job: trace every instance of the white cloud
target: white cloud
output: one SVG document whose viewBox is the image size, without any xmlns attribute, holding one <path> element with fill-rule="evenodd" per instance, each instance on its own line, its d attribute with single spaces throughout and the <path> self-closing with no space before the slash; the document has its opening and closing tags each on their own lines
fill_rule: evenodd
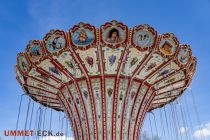
<svg viewBox="0 0 210 140">
<path fill-rule="evenodd" d="M 179 130 L 180 134 L 181 132 L 182 134 L 187 132 L 188 130 L 188 128 L 186 127 L 181 127 Z"/>
<path fill-rule="evenodd" d="M 40 139 L 41 140 L 74 140 L 74 138 L 73 137 L 59 136 L 47 136 Z"/>
<path fill-rule="evenodd" d="M 205 137 L 206 138 L 210 137 L 210 123 L 208 123 L 204 125 L 201 129 L 197 129 L 193 134 L 194 137 L 197 138 L 201 138 Z"/>
</svg>

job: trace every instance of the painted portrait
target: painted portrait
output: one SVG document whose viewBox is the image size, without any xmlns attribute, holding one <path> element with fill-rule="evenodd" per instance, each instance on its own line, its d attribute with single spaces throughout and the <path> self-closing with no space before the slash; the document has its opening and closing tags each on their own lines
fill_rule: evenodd
<svg viewBox="0 0 210 140">
<path fill-rule="evenodd" d="M 46 44 L 47 50 L 53 53 L 60 51 L 63 47 L 64 48 L 66 43 L 65 40 L 64 36 L 54 34 L 47 39 Z"/>
<path fill-rule="evenodd" d="M 25 72 L 29 69 L 29 65 L 25 57 L 24 56 L 20 56 L 18 59 L 19 63 L 19 66 L 23 72 Z"/>
<path fill-rule="evenodd" d="M 126 35 L 125 30 L 124 32 L 121 28 L 117 28 L 117 27 L 115 28 L 108 28 L 104 31 L 102 36 L 104 41 L 107 43 L 112 44 L 118 44 L 124 42 L 126 38 Z"/>
<path fill-rule="evenodd" d="M 165 55 L 173 55 L 176 51 L 177 48 L 176 47 L 171 41 L 167 40 L 164 41 L 163 39 L 160 44 L 160 47 L 159 48 L 161 52 Z"/>
<path fill-rule="evenodd" d="M 86 46 L 92 43 L 93 43 L 93 42 L 95 38 L 94 32 L 88 29 L 82 29 L 84 28 L 80 29 L 79 29 L 73 33 L 72 38 L 73 43 L 76 45 L 82 46 Z"/>
<path fill-rule="evenodd" d="M 183 64 L 187 64 L 188 61 L 190 56 L 189 55 L 189 50 L 187 48 L 183 48 L 179 51 L 178 58 L 179 62 Z"/>
<path fill-rule="evenodd" d="M 138 31 L 134 33 L 133 37 L 133 41 L 135 45 L 141 47 L 142 49 L 144 48 L 151 47 L 154 43 L 154 36 L 150 33 L 147 31 Z"/>
<path fill-rule="evenodd" d="M 34 62 L 34 61 L 38 61 L 41 57 L 42 53 L 42 49 L 41 49 L 40 45 L 31 45 L 29 49 L 28 55 L 30 56 L 30 60 Z"/>
</svg>

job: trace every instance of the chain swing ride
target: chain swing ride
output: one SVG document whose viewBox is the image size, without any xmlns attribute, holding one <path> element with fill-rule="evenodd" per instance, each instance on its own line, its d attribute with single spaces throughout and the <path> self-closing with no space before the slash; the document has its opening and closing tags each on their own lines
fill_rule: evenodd
<svg viewBox="0 0 210 140">
<path fill-rule="evenodd" d="M 154 28 L 146 24 L 137 26 L 130 28 L 120 22 L 114 20 L 104 24 L 100 28 L 84 23 L 80 23 L 72 27 L 69 31 L 65 32 L 61 30 L 52 30 L 44 36 L 43 40 L 33 40 L 29 42 L 25 51 L 18 54 L 17 58 L 16 73 L 16 77 L 26 94 L 22 95 L 21 98 L 16 128 L 18 130 L 21 108 L 22 98 L 29 97 L 24 129 L 43 130 L 48 129 L 52 130 L 52 123 L 55 121 L 53 117 L 53 112 L 59 111 L 58 124 L 58 129 L 63 131 L 66 137 L 72 137 L 76 140 L 136 140 L 140 139 L 144 140 L 142 126 L 146 116 L 149 118 L 151 139 L 158 138 L 172 140 L 192 140 L 192 127 L 185 135 L 181 135 L 178 131 L 180 127 L 186 127 L 192 124 L 189 117 L 187 104 L 183 99 L 182 93 L 187 89 L 191 82 L 196 69 L 196 59 L 193 55 L 189 45 L 185 44 L 180 44 L 175 35 L 171 33 L 158 34 Z M 40 103 L 36 109 L 33 101 Z M 42 137 L 34 136 L 32 139 L 39 139 Z M 159 122 L 162 130 L 158 130 Z M 31 139 L 29 136 L 22 139 Z"/>
</svg>

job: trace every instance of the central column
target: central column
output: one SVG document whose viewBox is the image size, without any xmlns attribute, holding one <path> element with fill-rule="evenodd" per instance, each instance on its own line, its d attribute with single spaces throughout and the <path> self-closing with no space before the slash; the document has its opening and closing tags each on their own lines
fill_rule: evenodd
<svg viewBox="0 0 210 140">
<path fill-rule="evenodd" d="M 139 139 L 139 135 L 141 126 L 145 116 L 147 112 L 154 97 L 154 90 L 147 84 L 142 83 L 137 81 L 133 81 L 129 84 L 130 79 L 121 78 L 117 81 L 114 81 L 117 79 L 109 77 L 111 78 L 105 78 L 105 92 L 103 93 L 101 91 L 102 83 L 101 78 L 91 78 L 91 85 L 93 90 L 92 94 L 95 102 L 95 112 L 93 110 L 90 102 L 91 102 L 90 94 L 88 91 L 87 84 L 86 80 L 82 80 L 75 83 L 75 82 L 70 83 L 64 87 L 58 95 L 58 99 L 63 106 L 63 108 L 68 117 L 76 140 L 135 140 Z M 105 102 L 106 107 L 103 107 L 103 103 L 102 94 L 104 95 L 106 103 Z M 117 104 L 114 100 L 114 94 L 117 95 Z M 96 119 L 97 123 L 93 120 L 94 113 L 97 117 Z M 117 89 L 118 94 L 114 93 L 114 88 L 118 88 Z M 97 130 L 94 130 L 95 124 L 97 124 Z M 116 111 L 113 110 L 114 106 L 117 108 Z M 103 120 L 103 114 L 107 118 Z M 119 82 L 118 86 L 114 85 Z M 112 126 L 116 123 L 116 127 Z M 102 109 L 105 108 L 105 110 Z M 112 133 L 115 132 L 115 134 Z"/>
</svg>

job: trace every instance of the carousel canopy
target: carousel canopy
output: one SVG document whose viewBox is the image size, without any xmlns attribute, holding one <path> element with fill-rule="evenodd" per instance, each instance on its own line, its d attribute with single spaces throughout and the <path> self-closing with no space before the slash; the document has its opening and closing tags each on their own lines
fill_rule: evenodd
<svg viewBox="0 0 210 140">
<path fill-rule="evenodd" d="M 17 78 L 26 94 L 36 101 L 50 108 L 60 111 L 64 111 L 68 116 L 74 132 L 74 136 L 76 140 L 91 140 L 112 139 L 135 140 L 139 138 L 141 126 L 147 112 L 162 106 L 174 100 L 183 93 L 186 87 L 190 84 L 196 68 L 196 58 L 192 56 L 190 46 L 186 44 L 180 44 L 175 35 L 171 33 L 158 34 L 156 30 L 147 24 L 137 26 L 130 28 L 120 22 L 112 21 L 106 23 L 99 28 L 97 28 L 89 24 L 79 23 L 66 32 L 61 30 L 52 30 L 44 36 L 43 40 L 33 40 L 29 42 L 25 51 L 18 54 L 17 60 L 16 71 Z"/>
</svg>

